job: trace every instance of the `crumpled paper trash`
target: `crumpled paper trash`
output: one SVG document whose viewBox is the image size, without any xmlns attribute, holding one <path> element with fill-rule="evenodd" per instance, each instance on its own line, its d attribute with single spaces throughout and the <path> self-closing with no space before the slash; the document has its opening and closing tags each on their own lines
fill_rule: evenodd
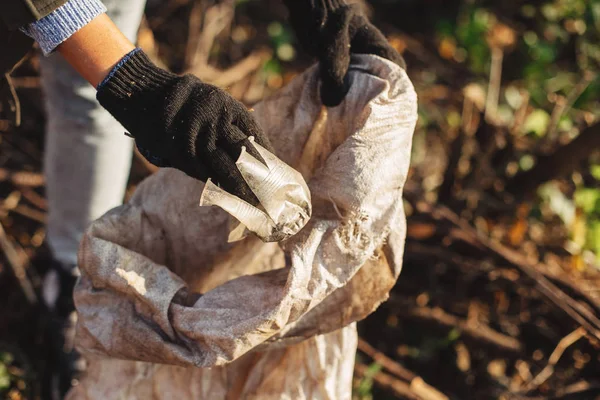
<svg viewBox="0 0 600 400">
<path fill-rule="evenodd" d="M 89 373 L 70 393 L 67 399 L 349 399 L 357 339 L 354 322 L 367 316 L 386 299 L 401 270 L 406 224 L 401 193 L 408 173 L 412 138 L 417 118 L 417 98 L 407 74 L 395 64 L 375 56 L 354 55 L 349 73 L 353 83 L 346 99 L 340 106 L 325 110 L 319 103 L 318 68 L 309 69 L 272 97 L 255 106 L 255 117 L 269 136 L 279 158 L 302 173 L 308 183 L 312 198 L 312 218 L 300 232 L 283 243 L 265 243 L 252 235 L 236 243 L 228 242 L 232 217 L 217 207 L 197 207 L 204 185 L 175 170 L 164 169 L 142 183 L 129 203 L 113 210 L 92 224 L 83 240 L 78 258 L 82 276 L 75 289 L 75 300 L 79 315 L 76 342 L 90 360 Z"/>
</svg>

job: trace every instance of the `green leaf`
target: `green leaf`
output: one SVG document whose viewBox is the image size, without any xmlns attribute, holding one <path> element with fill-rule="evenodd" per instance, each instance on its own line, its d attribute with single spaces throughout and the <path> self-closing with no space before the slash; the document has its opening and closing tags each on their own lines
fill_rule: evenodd
<svg viewBox="0 0 600 400">
<path fill-rule="evenodd" d="M 581 77 L 576 74 L 561 71 L 551 78 L 546 81 L 546 89 L 550 92 L 556 92 L 563 91 L 566 93 L 570 92 L 577 82 Z"/>
<path fill-rule="evenodd" d="M 574 196 L 575 204 L 580 208 L 587 214 L 595 213 L 600 213 L 600 189 L 592 188 L 581 188 L 577 189 Z"/>
<path fill-rule="evenodd" d="M 598 1 L 593 1 L 590 7 L 595 26 L 598 31 L 600 31 L 600 2 Z"/>
<path fill-rule="evenodd" d="M 523 36 L 524 43 L 531 47 L 535 46 L 538 42 L 538 36 L 535 32 L 531 31 L 526 31 Z"/>
<path fill-rule="evenodd" d="M 0 391 L 8 389 L 10 386 L 10 376 L 8 370 L 8 369 L 4 363 L 0 364 Z"/>
<path fill-rule="evenodd" d="M 559 121 L 558 128 L 561 132 L 569 132 L 573 129 L 574 125 L 572 119 L 565 115 L 564 117 L 563 115 Z"/>
<path fill-rule="evenodd" d="M 555 182 L 550 182 L 538 188 L 538 193 L 543 203 L 547 205 L 552 211 L 554 213 L 560 217 L 564 224 L 571 225 L 575 217 L 575 205 L 573 201 L 566 197 Z"/>
<path fill-rule="evenodd" d="M 373 362 L 368 368 L 365 374 L 365 376 L 369 377 L 373 377 L 374 376 L 379 372 L 381 371 L 382 367 L 381 365 L 376 362 Z"/>
<path fill-rule="evenodd" d="M 462 121 L 462 117 L 461 116 L 457 111 L 453 110 L 447 113 L 446 120 L 448 124 L 448 126 L 452 128 L 456 128 L 460 127 Z"/>
<path fill-rule="evenodd" d="M 453 37 L 455 32 L 455 28 L 453 23 L 449 20 L 445 19 L 441 19 L 436 23 L 436 27 L 435 29 L 438 35 L 442 37 Z"/>
<path fill-rule="evenodd" d="M 556 48 L 552 45 L 545 42 L 540 41 L 530 49 L 530 54 L 533 59 L 538 62 L 544 64 L 548 64 L 554 61 L 556 57 L 556 52 L 557 54 Z"/>
<path fill-rule="evenodd" d="M 544 5 L 541 9 L 542 13 L 547 20 L 552 21 L 556 21 L 561 17 L 559 8 L 554 4 L 550 3 Z"/>
<path fill-rule="evenodd" d="M 533 133 L 539 137 L 541 137 L 545 135 L 547 131 L 551 118 L 549 114 L 545 111 L 541 109 L 536 109 L 527 117 L 523 127 L 524 133 Z"/>
<path fill-rule="evenodd" d="M 281 74 L 282 70 L 282 67 L 280 63 L 277 58 L 272 57 L 271 59 L 266 62 L 262 68 L 263 72 L 265 72 L 267 75 L 272 74 Z"/>
<path fill-rule="evenodd" d="M 519 161 L 519 166 L 523 171 L 527 171 L 531 169 L 532 169 L 535 164 L 535 159 L 532 155 L 526 154 L 521 157 Z"/>
<path fill-rule="evenodd" d="M 267 30 L 268 33 L 270 37 L 276 37 L 282 34 L 284 30 L 282 24 L 278 22 L 273 22 L 268 25 Z"/>
<path fill-rule="evenodd" d="M 523 101 L 523 96 L 521 92 L 518 87 L 511 85 L 505 89 L 504 95 L 506 100 L 510 107 L 516 110 L 522 105 Z"/>
<path fill-rule="evenodd" d="M 456 342 L 454 341 L 458 340 L 461 335 L 461 331 L 455 328 L 453 328 L 448 334 L 447 339 L 449 343 Z"/>
<path fill-rule="evenodd" d="M 592 165 L 590 169 L 590 172 L 593 177 L 598 180 L 600 180 L 600 165 Z"/>
<path fill-rule="evenodd" d="M 5 364 L 12 364 L 14 361 L 14 357 L 11 353 L 5 352 L 4 353 L 0 353 L 0 362 L 4 363 Z"/>
<path fill-rule="evenodd" d="M 536 12 L 536 8 L 532 5 L 524 4 L 521 9 L 521 13 L 524 17 L 528 18 L 532 18 L 535 17 Z"/>
<path fill-rule="evenodd" d="M 588 225 L 588 229 L 587 234 L 586 243 L 585 247 L 590 250 L 594 252 L 596 256 L 600 255 L 600 220 L 592 220 Z"/>
<path fill-rule="evenodd" d="M 358 387 L 357 390 L 360 396 L 370 396 L 373 384 L 373 378 L 382 368 L 381 364 L 376 363 L 372 363 L 365 372 L 365 374 Z"/>
</svg>

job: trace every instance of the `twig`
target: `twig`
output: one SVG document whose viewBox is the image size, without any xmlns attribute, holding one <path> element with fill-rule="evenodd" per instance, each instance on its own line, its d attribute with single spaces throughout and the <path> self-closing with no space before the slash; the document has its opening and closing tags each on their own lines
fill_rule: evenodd
<svg viewBox="0 0 600 400">
<path fill-rule="evenodd" d="M 4 78 L 6 81 L 11 98 L 13 102 L 11 105 L 11 110 L 14 114 L 14 123 L 16 127 L 20 126 L 21 122 L 21 110 L 20 101 L 13 84 L 10 75 L 6 73 Z"/>
<path fill-rule="evenodd" d="M 422 43 L 424 40 L 400 32 L 399 37 L 406 45 L 406 52 L 410 53 L 417 59 L 424 64 L 429 66 L 438 73 L 441 79 L 447 83 L 451 87 L 457 88 L 462 87 L 468 83 L 473 81 L 474 77 L 473 72 L 468 70 L 457 63 L 449 63 L 445 60 L 441 59 L 438 54 L 427 49 Z M 475 75 L 482 78 L 484 76 Z"/>
<path fill-rule="evenodd" d="M 518 200 L 525 200 L 531 198 L 537 192 L 537 188 L 542 184 L 552 179 L 560 178 L 572 172 L 578 168 L 582 161 L 586 160 L 590 155 L 600 147 L 600 122 L 583 130 L 574 140 L 558 149 L 552 154 L 544 156 L 540 156 L 537 163 L 531 170 L 523 172 L 517 175 L 506 185 L 505 192 L 511 195 Z"/>
<path fill-rule="evenodd" d="M 205 52 L 199 53 L 204 49 L 199 49 L 200 39 L 202 32 L 201 28 L 202 26 L 203 2 L 199 0 L 195 0 L 188 19 L 188 38 L 185 53 L 185 64 L 187 68 L 191 67 L 200 62 L 202 64 L 206 64 L 208 60 L 198 60 L 201 55 L 208 54 L 210 48 Z"/>
<path fill-rule="evenodd" d="M 460 160 L 462 156 L 465 136 L 464 132 L 459 130 L 456 134 L 450 145 L 449 159 L 445 169 L 442 183 L 439 188 L 438 193 L 438 198 L 444 203 L 451 199 L 456 180 L 457 170 Z M 465 98 L 465 103 L 470 101 Z"/>
<path fill-rule="evenodd" d="M 208 65 L 200 65 L 199 63 L 186 72 L 191 73 L 197 76 L 201 79 L 207 82 L 220 87 L 227 87 L 244 78 L 260 68 L 265 60 L 267 60 L 270 56 L 270 51 L 266 50 L 257 50 L 249 55 L 245 58 L 226 70 L 220 70 Z"/>
<path fill-rule="evenodd" d="M 46 198 L 40 195 L 31 188 L 29 187 L 21 187 L 19 189 L 23 198 L 27 200 L 32 204 L 42 210 L 48 210 L 48 204 Z"/>
<path fill-rule="evenodd" d="M 538 271 L 539 265 L 534 265 L 518 253 L 483 235 L 476 230 L 467 222 L 463 220 L 457 215 L 446 207 L 437 207 L 431 210 L 433 216 L 438 218 L 442 217 L 454 223 L 465 233 L 475 238 L 483 245 L 511 264 L 518 268 L 533 280 L 538 291 L 541 293 L 549 300 L 561 309 L 575 321 L 586 329 L 588 333 L 600 339 L 600 321 L 593 312 L 566 294 L 555 285 L 548 280 L 542 273 Z"/>
<path fill-rule="evenodd" d="M 270 57 L 270 52 L 265 50 L 256 51 L 226 70 L 221 70 L 208 65 L 210 52 L 214 44 L 216 37 L 230 26 L 233 19 L 235 5 L 232 0 L 227 0 L 208 9 L 204 14 L 204 28 L 200 31 L 202 12 L 201 2 L 196 2 L 190 16 L 190 29 L 186 53 L 186 72 L 193 74 L 205 81 L 221 87 L 227 87 L 239 81 L 261 67 L 264 61 Z"/>
<path fill-rule="evenodd" d="M 488 123 L 496 123 L 497 117 L 497 110 L 498 106 L 501 82 L 502 73 L 503 51 L 501 47 L 493 46 L 491 50 L 492 56 L 490 75 L 487 95 L 485 113 L 485 118 Z"/>
<path fill-rule="evenodd" d="M 408 240 L 406 244 L 405 257 L 409 259 L 415 256 L 421 257 L 425 255 L 444 262 L 450 262 L 456 266 L 465 267 L 470 270 L 478 270 L 484 272 L 489 272 L 483 266 L 481 262 L 475 262 L 454 252 L 446 250 L 436 245 L 426 245 L 417 240 Z M 565 276 L 561 276 L 545 268 L 539 268 L 538 271 L 555 284 L 567 293 L 571 293 L 578 298 L 580 298 L 589 304 L 596 312 L 600 312 L 600 302 L 588 292 L 592 290 L 587 282 L 574 282 Z M 494 270 L 499 272 L 503 270 L 495 266 Z M 410 233 L 410 224 L 409 226 L 409 235 Z"/>
<path fill-rule="evenodd" d="M 572 399 L 576 395 L 586 392 L 591 391 L 600 391 L 600 382 L 590 382 L 582 380 L 558 390 L 556 396 L 554 396 L 555 399 L 559 399 L 566 398 Z"/>
<path fill-rule="evenodd" d="M 550 356 L 546 367 L 525 387 L 526 391 L 530 391 L 536 389 L 548 379 L 554 372 L 554 368 L 555 366 L 566 349 L 585 336 L 586 333 L 582 326 L 575 330 L 560 340 L 560 341 Z"/>
<path fill-rule="evenodd" d="M 41 78 L 36 76 L 27 76 L 23 77 L 11 77 L 12 82 L 15 88 L 20 89 L 35 89 L 40 88 L 41 84 Z"/>
<path fill-rule="evenodd" d="M 33 286 L 29 280 L 26 273 L 25 268 L 14 245 L 7 236 L 2 224 L 0 222 L 0 246 L 17 279 L 26 298 L 29 303 L 33 304 L 37 303 L 37 297 L 34 291 Z"/>
<path fill-rule="evenodd" d="M 47 220 L 47 217 L 45 213 L 25 205 L 18 205 L 9 211 L 14 212 L 42 224 L 45 224 Z"/>
<path fill-rule="evenodd" d="M 542 141 L 542 146 L 547 146 L 556 140 L 556 134 L 561 117 L 571 109 L 576 100 L 580 97 L 590 84 L 596 79 L 596 74 L 589 71 L 585 71 L 582 78 L 563 101 L 558 102 L 553 111 L 549 128 L 547 133 Z"/>
<path fill-rule="evenodd" d="M 170 0 L 161 4 L 162 6 L 160 10 L 153 14 L 158 16 L 150 21 L 149 20 L 149 24 L 154 31 L 161 25 L 165 22 L 177 11 L 181 8 L 189 4 L 190 0 Z"/>
<path fill-rule="evenodd" d="M 521 104 L 515 113 L 514 122 L 511 128 L 511 133 L 514 135 L 518 135 L 522 128 L 526 120 L 527 112 L 530 100 L 530 93 L 525 90 L 521 90 L 522 101 Z"/>
<path fill-rule="evenodd" d="M 426 400 L 446 400 L 449 398 L 439 391 L 426 383 L 423 379 L 405 368 L 381 352 L 372 347 L 369 343 L 360 338 L 358 340 L 358 349 L 370 357 L 384 368 L 399 378 L 408 382 L 412 391 L 423 399 Z"/>
<path fill-rule="evenodd" d="M 392 376 L 382 372 L 378 372 L 371 377 L 377 384 L 384 388 L 392 391 L 395 395 L 412 400 L 420 400 L 420 397 L 413 392 L 408 384 L 393 377 Z M 356 363 L 354 368 L 357 375 L 364 376 L 370 375 L 367 366 L 359 363 Z"/>
<path fill-rule="evenodd" d="M 235 5 L 232 0 L 226 0 L 210 8 L 204 14 L 204 26 L 198 37 L 191 33 L 189 45 L 188 46 L 186 58 L 188 69 L 195 69 L 199 66 L 207 66 L 211 49 L 217 36 L 230 25 L 233 19 Z M 201 10 L 199 5 L 194 8 L 189 20 L 196 25 L 195 19 L 199 19 Z"/>
<path fill-rule="evenodd" d="M 409 382 L 417 376 L 416 374 L 406 369 L 396 362 L 374 348 L 367 342 L 360 337 L 358 340 L 358 349 L 364 353 L 386 369 L 395 375 L 399 378 Z"/>
<path fill-rule="evenodd" d="M 500 333 L 481 323 L 475 321 L 465 320 L 447 313 L 440 308 L 418 307 L 409 307 L 405 302 L 401 302 L 390 298 L 389 302 L 393 304 L 401 304 L 402 306 L 396 309 L 400 314 L 411 318 L 415 318 L 426 322 L 433 323 L 448 329 L 458 329 L 467 337 L 478 342 L 488 344 L 507 352 L 516 353 L 521 352 L 522 348 L 521 343 L 516 339 Z"/>
<path fill-rule="evenodd" d="M 16 171 L 8 170 L 4 168 L 0 168 L 0 181 L 9 181 L 15 185 L 19 186 L 36 187 L 43 186 L 45 181 L 43 175 L 38 173 L 31 172 L 25 171 Z"/>
<path fill-rule="evenodd" d="M 153 31 L 149 28 L 149 23 L 145 16 L 142 19 L 138 33 L 138 46 L 143 49 L 148 56 L 155 64 L 161 68 L 169 70 L 169 68 L 159 55 L 159 51 L 158 46 L 155 39 Z"/>
<path fill-rule="evenodd" d="M 598 314 L 600 311 L 600 303 L 597 298 L 590 294 L 592 292 L 591 285 L 586 281 L 582 281 L 576 282 L 572 280 L 567 276 L 560 276 L 551 271 L 547 271 L 544 269 L 537 269 L 542 273 L 552 282 L 563 289 L 567 293 L 572 292 L 575 296 L 585 300 Z"/>
</svg>

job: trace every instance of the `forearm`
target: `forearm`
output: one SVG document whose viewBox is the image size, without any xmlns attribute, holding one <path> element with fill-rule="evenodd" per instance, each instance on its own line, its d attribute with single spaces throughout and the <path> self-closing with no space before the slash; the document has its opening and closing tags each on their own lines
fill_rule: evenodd
<svg viewBox="0 0 600 400">
<path fill-rule="evenodd" d="M 95 87 L 103 80 L 120 60 L 127 54 L 132 51 L 135 47 L 120 31 L 106 14 L 101 14 L 71 36 L 56 48 L 57 50 L 77 72 Z"/>
<path fill-rule="evenodd" d="M 45 55 L 57 51 L 87 80 L 96 87 L 119 60 L 134 48 L 133 44 L 126 38 L 105 13 L 106 9 L 103 3 L 99 0 L 69 0 L 42 18 L 22 27 L 21 30 L 36 41 Z M 42 3 L 46 0 L 35 0 Z"/>
</svg>

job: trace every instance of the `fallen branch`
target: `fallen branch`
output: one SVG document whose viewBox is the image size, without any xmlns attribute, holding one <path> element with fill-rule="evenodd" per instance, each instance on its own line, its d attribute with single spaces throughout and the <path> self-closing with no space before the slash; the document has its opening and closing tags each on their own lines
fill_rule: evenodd
<svg viewBox="0 0 600 400">
<path fill-rule="evenodd" d="M 188 68 L 198 63 L 207 64 L 210 48 L 206 49 L 207 50 L 200 48 L 201 38 L 203 32 L 201 28 L 204 19 L 202 18 L 204 9 L 202 1 L 194 1 L 188 20 L 188 36 L 185 53 L 185 66 Z M 215 6 L 206 11 L 207 17 L 214 12 Z M 199 61 L 199 59 L 206 57 L 206 60 Z M 213 43 L 212 42 L 208 44 L 211 48 Z"/>
<path fill-rule="evenodd" d="M 585 336 L 586 332 L 581 326 L 575 330 L 560 340 L 560 341 L 551 355 L 550 355 L 547 366 L 525 387 L 526 392 L 536 389 L 548 379 L 554 372 L 554 368 L 566 349 Z"/>
<path fill-rule="evenodd" d="M 37 303 L 37 297 L 34 291 L 33 286 L 29 280 L 26 273 L 25 266 L 20 259 L 19 255 L 14 245 L 7 236 L 2 224 L 0 222 L 0 246 L 8 262 L 12 269 L 14 274 L 17 279 L 26 298 L 29 303 L 33 304 Z"/>
<path fill-rule="evenodd" d="M 208 65 L 209 56 L 215 40 L 218 35 L 230 26 L 233 19 L 235 5 L 232 0 L 226 0 L 209 8 L 203 13 L 201 3 L 196 3 L 190 15 L 189 28 L 190 30 L 186 52 L 186 64 L 189 69 L 196 69 L 203 68 Z M 199 29 L 203 19 L 203 26 L 202 30 Z M 205 18 L 202 19 L 202 13 Z"/>
<path fill-rule="evenodd" d="M 487 325 L 477 322 L 466 320 L 447 313 L 440 308 L 420 307 L 413 307 L 407 306 L 406 302 L 390 299 L 389 303 L 401 305 L 395 309 L 400 314 L 406 317 L 418 319 L 424 322 L 432 323 L 448 329 L 458 329 L 466 337 L 481 343 L 491 345 L 503 351 L 513 353 L 520 353 L 522 349 L 521 343 L 516 339 L 498 332 L 492 329 Z"/>
<path fill-rule="evenodd" d="M 556 394 L 555 399 L 571 399 L 580 394 L 593 391 L 598 392 L 600 391 L 600 382 L 590 382 L 582 380 L 558 390 Z M 591 393 L 587 394 L 591 396 Z"/>
<path fill-rule="evenodd" d="M 36 89 L 40 88 L 41 84 L 41 78 L 37 76 L 26 76 L 24 77 L 11 77 L 12 83 L 16 89 Z"/>
<path fill-rule="evenodd" d="M 42 210 L 47 211 L 48 209 L 48 204 L 47 199 L 40 195 L 31 188 L 29 187 L 22 187 L 18 189 L 21 193 L 22 197 L 28 201 L 35 206 Z"/>
<path fill-rule="evenodd" d="M 20 126 L 21 122 L 21 108 L 20 101 L 13 84 L 10 76 L 7 72 L 4 76 L 5 82 L 8 87 L 9 95 L 9 99 L 8 103 L 11 111 L 14 115 L 13 121 L 16 127 Z"/>
<path fill-rule="evenodd" d="M 191 0 L 169 0 L 171 1 L 161 2 L 161 6 L 159 10 L 153 14 L 158 16 L 150 21 L 149 20 L 149 24 L 153 30 L 155 30 L 168 20 L 173 14 L 181 8 L 189 4 Z"/>
<path fill-rule="evenodd" d="M 434 218 L 438 219 L 443 218 L 453 223 L 460 228 L 463 233 L 470 236 L 475 239 L 498 256 L 519 269 L 533 280 L 538 291 L 573 319 L 577 323 L 585 328 L 588 333 L 599 339 L 600 339 L 600 321 L 594 314 L 594 312 L 569 296 L 565 293 L 548 279 L 537 269 L 541 266 L 532 264 L 524 257 L 515 251 L 510 249 L 478 232 L 472 226 L 446 207 L 438 207 L 434 208 L 428 205 L 423 207 L 428 207 Z"/>
<path fill-rule="evenodd" d="M 448 162 L 445 169 L 443 179 L 438 191 L 438 198 L 443 202 L 448 202 L 452 197 L 454 188 L 456 181 L 457 169 L 463 153 L 463 148 L 465 140 L 465 133 L 462 131 L 458 131 L 451 142 Z M 465 103 L 470 100 L 465 99 Z"/>
<path fill-rule="evenodd" d="M 491 66 L 485 110 L 485 118 L 488 123 L 496 123 L 497 119 L 497 112 L 500 93 L 502 73 L 502 66 L 504 54 L 502 48 L 497 46 L 492 46 L 491 51 L 492 55 Z"/>
<path fill-rule="evenodd" d="M 427 245 L 420 242 L 418 240 L 408 240 L 406 243 L 405 259 L 425 256 L 441 262 L 446 262 L 450 261 L 451 265 L 455 265 L 459 267 L 464 267 L 469 270 L 478 271 L 485 273 L 489 272 L 489 265 L 479 262 L 473 260 L 434 244 Z M 553 283 L 566 293 L 571 293 L 572 297 L 580 298 L 584 301 L 593 309 L 597 312 L 600 312 L 600 301 L 589 293 L 594 290 L 594 286 L 585 281 L 576 282 L 565 275 L 560 275 L 547 268 L 535 268 L 542 274 Z M 498 266 L 493 269 L 499 271 Z M 410 237 L 410 224 L 409 226 L 409 239 Z"/>
<path fill-rule="evenodd" d="M 356 374 L 363 377 L 367 376 L 371 378 L 380 386 L 385 389 L 388 389 L 396 395 L 411 400 L 419 400 L 422 399 L 412 391 L 410 386 L 406 383 L 397 379 L 392 376 L 382 372 L 377 372 L 371 376 L 366 365 L 356 363 L 354 369 Z"/>
<path fill-rule="evenodd" d="M 187 73 L 191 73 L 197 76 L 202 80 L 220 87 L 227 87 L 239 81 L 259 69 L 270 56 L 270 52 L 266 50 L 257 50 L 249 55 L 245 58 L 226 70 L 220 70 L 209 65 L 203 65 L 199 64 L 195 65 L 188 70 Z"/>
<path fill-rule="evenodd" d="M 381 352 L 372 347 L 369 343 L 360 338 L 358 340 L 358 349 L 397 377 L 408 382 L 411 390 L 420 397 L 425 400 L 448 400 L 448 397 L 433 387 L 429 385 L 420 377 L 411 371 L 405 368 Z"/>
<path fill-rule="evenodd" d="M 233 0 L 228 0 L 209 8 L 203 14 L 201 2 L 196 3 L 190 15 L 189 22 L 190 29 L 186 52 L 186 72 L 195 75 L 205 82 L 221 87 L 228 87 L 244 78 L 259 69 L 270 56 L 270 52 L 263 50 L 256 51 L 226 70 L 221 70 L 209 65 L 210 51 L 218 35 L 225 30 L 230 28 L 233 18 L 235 6 Z M 204 25 L 201 31 L 202 20 Z"/>
<path fill-rule="evenodd" d="M 553 143 L 557 138 L 558 127 L 561 117 L 570 110 L 575 102 L 595 79 L 598 76 L 590 71 L 585 71 L 581 79 L 570 92 L 566 98 L 559 102 L 557 104 L 553 111 L 548 131 L 541 141 L 541 147 L 547 146 Z"/>
<path fill-rule="evenodd" d="M 8 170 L 4 168 L 0 168 L 0 181 L 8 181 L 18 186 L 35 187 L 39 187 L 44 185 L 45 180 L 43 175 L 39 173 L 24 171 L 16 171 Z"/>
<path fill-rule="evenodd" d="M 600 122 L 585 129 L 573 140 L 569 143 L 561 147 L 552 154 L 539 157 L 535 166 L 531 169 L 516 175 L 513 179 L 508 182 L 504 191 L 518 201 L 529 199 L 535 195 L 539 186 L 547 181 L 563 177 L 576 170 L 582 162 L 586 160 L 590 155 L 600 147 Z"/>
<path fill-rule="evenodd" d="M 44 224 L 46 223 L 47 219 L 46 213 L 24 205 L 18 205 L 14 208 L 9 210 L 10 211 L 21 215 L 39 223 Z"/>
</svg>

